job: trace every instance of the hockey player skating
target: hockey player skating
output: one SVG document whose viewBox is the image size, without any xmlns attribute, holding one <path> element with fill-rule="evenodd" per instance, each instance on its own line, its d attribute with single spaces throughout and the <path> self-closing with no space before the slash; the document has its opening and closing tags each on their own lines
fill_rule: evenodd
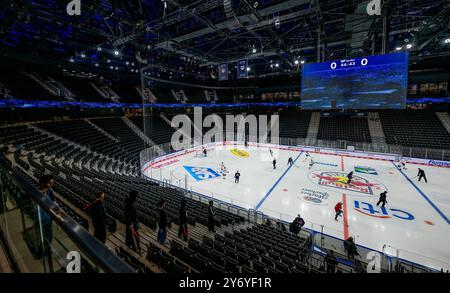
<svg viewBox="0 0 450 293">
<path fill-rule="evenodd" d="M 399 169 L 407 170 L 406 164 L 406 160 L 402 158 L 403 159 L 400 159 L 398 166 Z"/>
<path fill-rule="evenodd" d="M 418 171 L 418 175 L 415 177 L 419 177 L 418 180 L 420 182 L 422 178 L 424 179 L 427 184 L 427 179 L 425 173 L 423 169 L 419 168 Z"/>
<path fill-rule="evenodd" d="M 248 142 L 249 141 L 245 140 L 244 145 L 245 148 L 248 148 Z"/>
<path fill-rule="evenodd" d="M 288 165 L 291 166 L 294 164 L 292 157 L 289 157 L 288 161 Z"/>
<path fill-rule="evenodd" d="M 313 159 L 311 157 L 309 165 L 309 170 L 313 167 L 314 163 Z"/>
<path fill-rule="evenodd" d="M 236 172 L 234 178 L 235 176 L 235 183 L 239 183 L 240 178 L 241 174 L 240 175 L 239 171 Z"/>
<path fill-rule="evenodd" d="M 221 172 L 223 177 L 222 177 L 225 181 L 228 172 L 226 167 L 222 161 L 221 166 Z"/>
<path fill-rule="evenodd" d="M 273 158 L 273 151 L 270 149 L 269 150 L 270 154 Z"/>
<path fill-rule="evenodd" d="M 380 196 L 378 203 L 377 201 L 377 206 L 381 203 L 382 203 L 382 207 L 384 207 L 387 202 L 386 198 L 387 192 L 388 191 L 385 191 L 381 193 Z"/>
<path fill-rule="evenodd" d="M 335 206 L 335 220 L 338 221 L 338 217 L 342 215 L 343 211 L 342 207 L 343 203 L 342 202 L 338 202 Z"/>
<path fill-rule="evenodd" d="M 207 157 L 207 151 L 204 147 L 203 152 L 204 157 Z"/>
<path fill-rule="evenodd" d="M 274 158 L 272 162 L 273 166 L 273 169 L 276 169 L 276 164 L 277 162 L 275 158 Z"/>
<path fill-rule="evenodd" d="M 353 175 L 353 171 L 352 171 L 347 175 L 348 181 L 347 179 L 347 184 L 349 184 L 350 186 L 352 179 Z"/>
<path fill-rule="evenodd" d="M 305 162 L 309 159 L 307 158 L 310 158 L 310 156 L 309 152 L 306 152 L 305 155 L 305 159 L 302 161 Z"/>
</svg>

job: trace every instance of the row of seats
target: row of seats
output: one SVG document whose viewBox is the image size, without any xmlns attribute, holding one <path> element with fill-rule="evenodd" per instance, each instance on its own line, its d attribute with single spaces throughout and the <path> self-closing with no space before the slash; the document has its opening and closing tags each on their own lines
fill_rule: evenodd
<svg viewBox="0 0 450 293">
<path fill-rule="evenodd" d="M 272 227 L 261 225 L 258 225 L 230 233 L 225 232 L 224 237 L 216 233 L 214 239 L 204 236 L 201 243 L 193 239 L 189 240 L 187 247 L 175 240 L 171 242 L 171 254 L 179 258 L 187 263 L 200 272 L 225 273 L 253 272 L 264 273 L 285 273 L 292 272 L 297 273 L 309 271 L 306 262 L 306 249 L 311 241 L 309 237 L 300 236 Z"/>
<path fill-rule="evenodd" d="M 412 147 L 422 147 L 444 149 L 450 149 L 450 135 L 434 112 L 430 111 L 402 111 L 387 110 L 383 111 L 378 111 L 385 135 L 387 144 L 402 145 Z"/>
<path fill-rule="evenodd" d="M 124 249 L 121 247 L 116 247 L 115 250 L 116 254 L 124 261 L 130 265 L 131 267 L 135 269 L 137 273 L 152 273 L 152 271 L 143 263 Z"/>
<path fill-rule="evenodd" d="M 301 111 L 298 109 L 283 109 L 280 113 L 280 137 L 295 138 L 306 138 L 308 130 L 311 117 L 311 111 Z"/>
<path fill-rule="evenodd" d="M 323 116 L 320 118 L 320 122 L 317 137 L 318 139 L 331 140 L 344 140 L 356 142 L 364 142 L 371 143 L 371 138 L 369 130 L 368 122 L 366 117 L 344 116 L 327 117 Z"/>
</svg>

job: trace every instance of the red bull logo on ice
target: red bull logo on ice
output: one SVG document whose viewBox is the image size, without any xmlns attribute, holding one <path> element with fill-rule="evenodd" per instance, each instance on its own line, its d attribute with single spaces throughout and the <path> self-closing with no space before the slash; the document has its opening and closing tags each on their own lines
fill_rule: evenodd
<svg viewBox="0 0 450 293">
<path fill-rule="evenodd" d="M 325 172 L 311 172 L 309 175 L 310 180 L 319 185 L 325 187 L 329 187 L 343 190 L 372 196 L 373 195 L 377 195 L 382 192 L 388 189 L 381 183 L 371 178 L 370 179 L 360 176 L 356 176 L 354 175 L 350 184 L 346 183 L 348 182 L 347 174 L 343 172 L 331 171 Z"/>
</svg>

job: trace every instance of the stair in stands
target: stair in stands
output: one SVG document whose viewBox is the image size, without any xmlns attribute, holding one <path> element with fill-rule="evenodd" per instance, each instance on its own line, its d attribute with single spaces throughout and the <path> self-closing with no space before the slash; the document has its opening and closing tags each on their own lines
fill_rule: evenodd
<svg viewBox="0 0 450 293">
<path fill-rule="evenodd" d="M 90 120 L 86 118 L 86 119 L 83 120 L 85 121 L 93 127 L 99 131 L 112 140 L 116 142 L 119 142 L 119 140 L 115 137 L 110 134 L 98 126 L 94 123 L 90 121 Z"/>
<path fill-rule="evenodd" d="M 370 135 L 373 143 L 382 144 L 386 145 L 387 146 L 385 137 L 384 133 L 378 112 L 369 112 L 368 115 L 368 123 Z"/>
<path fill-rule="evenodd" d="M 314 145 L 317 139 L 317 135 L 319 130 L 320 120 L 320 112 L 314 112 L 311 114 L 311 118 L 310 121 L 306 138 L 306 144 L 313 145 Z"/>
<path fill-rule="evenodd" d="M 448 132 L 449 134 L 450 132 L 450 115 L 446 112 L 437 112 L 436 114 L 441 122 Z"/>
<path fill-rule="evenodd" d="M 146 136 L 144 132 L 143 132 L 131 121 L 126 117 L 125 116 L 121 118 L 127 125 L 145 142 L 151 146 L 156 146 L 157 144 L 147 136 Z M 164 153 L 160 148 L 160 154 L 162 154 Z"/>
</svg>

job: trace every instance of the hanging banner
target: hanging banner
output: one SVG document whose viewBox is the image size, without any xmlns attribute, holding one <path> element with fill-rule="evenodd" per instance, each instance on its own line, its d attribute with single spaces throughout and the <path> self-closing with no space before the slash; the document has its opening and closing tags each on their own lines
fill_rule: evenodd
<svg viewBox="0 0 450 293">
<path fill-rule="evenodd" d="M 223 64 L 219 65 L 219 81 L 224 81 L 228 80 L 228 64 Z"/>
<path fill-rule="evenodd" d="M 248 62 L 247 60 L 239 60 L 237 66 L 237 77 L 240 78 L 247 78 L 248 76 L 247 68 Z"/>
</svg>

